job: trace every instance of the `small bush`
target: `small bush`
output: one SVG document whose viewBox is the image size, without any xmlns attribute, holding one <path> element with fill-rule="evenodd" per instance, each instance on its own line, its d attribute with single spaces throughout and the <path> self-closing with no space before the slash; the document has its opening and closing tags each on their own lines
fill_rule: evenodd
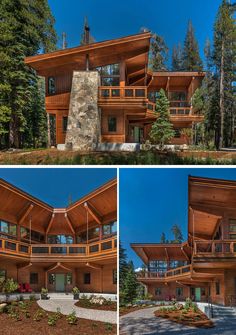
<svg viewBox="0 0 236 335">
<path fill-rule="evenodd" d="M 112 324 L 109 323 L 105 323 L 105 330 L 108 331 L 112 331 L 113 326 L 112 328 Z"/>
<path fill-rule="evenodd" d="M 48 316 L 48 325 L 51 326 L 55 326 L 57 321 L 57 316 L 55 313 Z"/>
<path fill-rule="evenodd" d="M 44 310 L 40 309 L 38 309 L 35 313 L 33 317 L 33 320 L 36 321 L 40 321 L 45 317 L 46 313 Z"/>
<path fill-rule="evenodd" d="M 68 323 L 68 324 L 72 325 L 76 325 L 78 320 L 77 321 L 77 317 L 75 311 L 73 311 L 73 312 L 69 314 L 66 318 L 66 319 Z"/>
</svg>

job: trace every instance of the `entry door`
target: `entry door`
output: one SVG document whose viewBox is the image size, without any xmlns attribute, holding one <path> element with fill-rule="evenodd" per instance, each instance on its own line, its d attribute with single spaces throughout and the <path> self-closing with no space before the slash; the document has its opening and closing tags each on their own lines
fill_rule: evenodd
<svg viewBox="0 0 236 335">
<path fill-rule="evenodd" d="M 56 292 L 64 292 L 65 290 L 65 275 L 63 274 L 56 274 Z"/>
<path fill-rule="evenodd" d="M 199 302 L 200 300 L 201 302 L 201 288 L 195 288 L 195 300 Z"/>
</svg>

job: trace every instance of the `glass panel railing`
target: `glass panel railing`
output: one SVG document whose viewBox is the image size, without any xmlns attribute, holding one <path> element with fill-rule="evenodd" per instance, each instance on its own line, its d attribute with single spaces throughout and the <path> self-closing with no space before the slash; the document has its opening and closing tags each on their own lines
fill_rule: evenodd
<svg viewBox="0 0 236 335">
<path fill-rule="evenodd" d="M 102 243 L 101 246 L 101 250 L 105 250 L 112 249 L 112 241 L 107 241 L 109 242 Z"/>
<path fill-rule="evenodd" d="M 35 254 L 48 254 L 49 252 L 49 247 L 45 247 L 47 246 L 43 247 L 32 247 L 32 253 Z"/>
<path fill-rule="evenodd" d="M 5 248 L 11 250 L 16 251 L 16 243 L 14 243 L 6 241 L 5 244 Z"/>
<path fill-rule="evenodd" d="M 85 254 L 86 252 L 86 247 L 69 247 L 69 253 L 72 254 Z"/>
<path fill-rule="evenodd" d="M 24 245 L 19 245 L 19 251 L 23 253 L 28 253 L 29 251 L 29 247 Z"/>
<path fill-rule="evenodd" d="M 65 247 L 51 247 L 51 253 L 54 254 L 67 254 L 67 248 Z"/>
<path fill-rule="evenodd" d="M 97 244 L 89 247 L 89 251 L 90 253 L 94 253 L 99 251 L 99 244 Z"/>
</svg>

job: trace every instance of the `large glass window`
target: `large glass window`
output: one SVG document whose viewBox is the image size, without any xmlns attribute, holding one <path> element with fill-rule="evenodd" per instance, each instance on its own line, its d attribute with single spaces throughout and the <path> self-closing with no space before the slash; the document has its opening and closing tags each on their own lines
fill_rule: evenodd
<svg viewBox="0 0 236 335">
<path fill-rule="evenodd" d="M 169 263 L 170 270 L 171 269 L 176 268 L 187 265 L 187 261 L 171 260 Z"/>
<path fill-rule="evenodd" d="M 117 118 L 113 116 L 109 116 L 108 119 L 108 131 L 111 132 L 116 132 L 117 130 Z"/>
<path fill-rule="evenodd" d="M 120 69 L 119 64 L 112 64 L 110 65 L 102 66 L 97 68 L 97 69 L 101 76 L 101 85 L 104 86 L 119 86 L 120 84 Z"/>
<path fill-rule="evenodd" d="M 88 240 L 98 239 L 99 237 L 99 227 L 94 227 L 96 228 L 92 228 L 88 230 Z M 77 237 L 77 242 L 79 243 L 83 243 L 87 242 L 87 231 L 84 231 L 80 233 Z"/>
<path fill-rule="evenodd" d="M 154 260 L 149 262 L 149 271 L 152 272 L 156 273 L 163 274 L 167 271 L 167 263 L 166 261 L 158 260 Z"/>
<path fill-rule="evenodd" d="M 31 231 L 31 238 L 30 235 L 30 229 L 29 229 L 25 227 L 20 227 L 20 230 L 21 240 L 25 240 L 29 241 L 31 239 L 32 241 L 39 242 L 44 242 L 44 235 L 36 231 L 32 230 Z"/>
<path fill-rule="evenodd" d="M 102 228 L 103 236 L 111 235 L 115 235 L 117 231 L 117 222 L 111 222 L 113 223 L 105 224 Z"/>
<path fill-rule="evenodd" d="M 156 101 L 159 97 L 159 91 L 152 91 L 148 93 L 148 98 L 151 102 L 156 103 Z"/>
<path fill-rule="evenodd" d="M 16 224 L 12 224 L 5 221 L 0 220 L 0 229 L 1 233 L 4 233 L 9 235 L 16 236 L 17 234 L 17 228 Z"/>
<path fill-rule="evenodd" d="M 49 235 L 48 238 L 48 243 L 51 244 L 73 244 L 73 237 L 68 235 Z"/>
<path fill-rule="evenodd" d="M 177 91 L 175 92 L 170 92 L 169 95 L 169 100 L 172 101 L 186 101 L 187 99 L 187 95 L 185 91 Z"/>
<path fill-rule="evenodd" d="M 48 93 L 51 94 L 55 94 L 56 92 L 55 78 L 53 77 L 49 77 L 48 80 Z"/>
</svg>

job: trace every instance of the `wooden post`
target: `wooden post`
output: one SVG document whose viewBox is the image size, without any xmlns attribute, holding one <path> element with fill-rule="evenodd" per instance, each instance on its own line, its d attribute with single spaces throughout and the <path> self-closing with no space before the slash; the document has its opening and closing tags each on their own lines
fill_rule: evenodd
<svg viewBox="0 0 236 335">
<path fill-rule="evenodd" d="M 126 83 L 126 65 L 124 60 L 122 60 L 122 62 L 120 64 L 120 87 L 125 87 Z"/>
</svg>

